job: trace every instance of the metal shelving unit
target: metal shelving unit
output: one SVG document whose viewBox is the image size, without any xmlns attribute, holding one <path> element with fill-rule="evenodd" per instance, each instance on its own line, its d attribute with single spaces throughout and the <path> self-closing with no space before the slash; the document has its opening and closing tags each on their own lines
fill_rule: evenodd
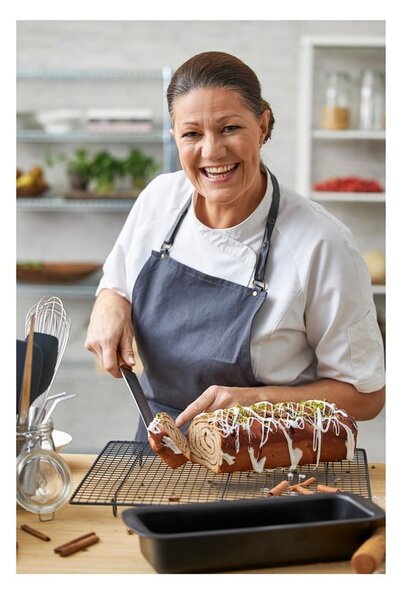
<svg viewBox="0 0 402 600">
<path fill-rule="evenodd" d="M 83 130 L 72 130 L 65 133 L 53 133 L 40 129 L 18 129 L 16 133 L 17 144 L 58 144 L 62 145 L 76 143 L 85 144 L 114 143 L 162 144 L 163 156 L 162 172 L 169 172 L 177 169 L 177 158 L 174 140 L 169 132 L 171 124 L 166 101 L 166 93 L 172 74 L 170 66 L 159 69 L 34 69 L 17 71 L 17 81 L 35 82 L 40 81 L 53 85 L 63 81 L 73 84 L 75 82 L 85 82 L 129 80 L 141 82 L 148 80 L 161 81 L 162 122 L 157 123 L 154 128 L 143 132 L 91 132 Z M 40 197 L 16 199 L 18 212 L 33 213 L 83 212 L 96 213 L 128 213 L 136 198 L 101 198 L 97 199 L 77 198 L 66 198 L 59 190 L 53 190 Z M 17 295 L 22 298 L 33 296 L 41 297 L 50 294 L 64 298 L 93 300 L 97 284 L 92 278 L 79 283 L 70 285 L 40 285 L 25 283 L 17 283 Z"/>
<path fill-rule="evenodd" d="M 174 170 L 176 161 L 174 142 L 169 132 L 170 128 L 170 118 L 165 99 L 166 93 L 172 74 L 172 68 L 167 66 L 161 69 L 125 69 L 121 70 L 103 69 L 96 70 L 92 69 L 47 69 L 17 70 L 17 80 L 29 80 L 33 81 L 42 80 L 52 82 L 63 81 L 105 80 L 146 79 L 160 79 L 162 83 L 163 121 L 161 129 L 140 133 L 100 134 L 82 131 L 73 131 L 63 134 L 56 134 L 38 130 L 17 130 L 17 142 L 32 143 L 79 143 L 116 142 L 163 143 L 163 171 L 168 172 Z"/>
</svg>

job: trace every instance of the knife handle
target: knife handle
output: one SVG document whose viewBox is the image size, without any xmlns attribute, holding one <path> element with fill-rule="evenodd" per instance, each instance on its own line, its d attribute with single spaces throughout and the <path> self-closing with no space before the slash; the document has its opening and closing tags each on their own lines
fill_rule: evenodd
<svg viewBox="0 0 402 600">
<path fill-rule="evenodd" d="M 385 557 L 385 528 L 384 526 L 377 529 L 370 538 L 361 545 L 352 556 L 351 563 L 356 573 L 365 574 L 373 573 L 383 561 Z"/>
</svg>

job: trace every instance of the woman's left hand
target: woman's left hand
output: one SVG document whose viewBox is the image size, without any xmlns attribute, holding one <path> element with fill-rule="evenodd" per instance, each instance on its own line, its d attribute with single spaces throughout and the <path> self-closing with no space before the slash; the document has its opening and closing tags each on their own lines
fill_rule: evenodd
<svg viewBox="0 0 402 600">
<path fill-rule="evenodd" d="M 176 423 L 179 427 L 191 420 L 197 415 L 203 412 L 211 412 L 216 410 L 233 406 L 237 404 L 246 405 L 250 405 L 259 401 L 258 394 L 258 390 L 254 388 L 230 387 L 226 386 L 213 385 L 208 388 L 193 402 L 176 418 Z"/>
</svg>

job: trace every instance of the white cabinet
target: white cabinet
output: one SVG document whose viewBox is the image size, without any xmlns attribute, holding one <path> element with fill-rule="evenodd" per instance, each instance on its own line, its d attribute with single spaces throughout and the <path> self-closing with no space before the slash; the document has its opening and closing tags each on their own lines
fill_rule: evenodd
<svg viewBox="0 0 402 600">
<path fill-rule="evenodd" d="M 353 176 L 378 181 L 385 190 L 385 130 L 367 131 L 359 129 L 359 111 L 360 83 L 363 70 L 369 68 L 385 72 L 385 39 L 378 37 L 320 37 L 303 37 L 300 42 L 299 67 L 299 96 L 297 108 L 298 132 L 296 189 L 301 194 L 321 203 L 351 229 L 362 252 L 375 248 L 385 252 L 385 193 L 339 192 L 314 191 L 314 183 L 328 179 Z M 342 71 L 348 74 L 351 82 L 350 99 L 350 121 L 348 129 L 330 130 L 321 128 L 321 111 L 324 104 L 325 76 L 330 71 Z M 373 292 L 381 311 L 384 301 L 385 285 L 374 285 Z"/>
</svg>

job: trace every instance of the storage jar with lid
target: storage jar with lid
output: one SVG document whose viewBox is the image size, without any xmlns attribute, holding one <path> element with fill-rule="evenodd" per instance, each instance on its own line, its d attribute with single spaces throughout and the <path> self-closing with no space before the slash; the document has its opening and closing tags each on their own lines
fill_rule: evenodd
<svg viewBox="0 0 402 600">
<path fill-rule="evenodd" d="M 329 130 L 341 130 L 350 128 L 350 78 L 347 73 L 339 71 L 334 71 L 327 74 L 324 105 L 322 111 L 322 128 Z"/>
<path fill-rule="evenodd" d="M 362 74 L 360 94 L 360 113 L 359 126 L 361 130 L 381 130 L 385 128 L 385 92 L 384 75 L 382 72 L 371 69 L 366 69 Z"/>
</svg>

